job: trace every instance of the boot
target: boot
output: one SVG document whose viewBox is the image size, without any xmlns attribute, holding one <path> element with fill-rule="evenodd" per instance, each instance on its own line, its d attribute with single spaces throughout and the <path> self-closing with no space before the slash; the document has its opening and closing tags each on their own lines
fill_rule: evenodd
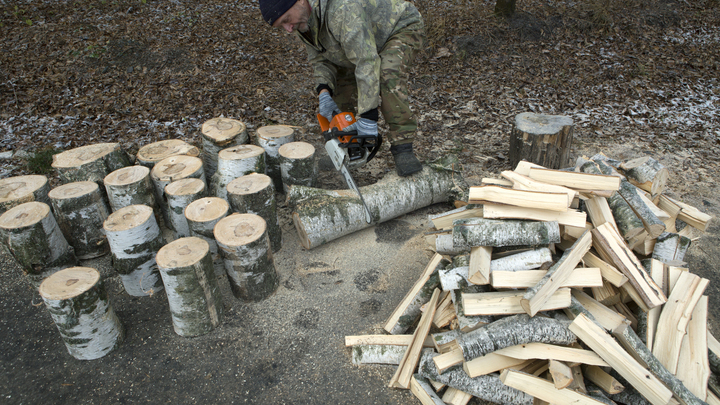
<svg viewBox="0 0 720 405">
<path fill-rule="evenodd" d="M 412 143 L 408 143 L 404 144 L 391 146 L 390 150 L 395 161 L 396 171 L 399 176 L 405 177 L 422 170 L 422 164 L 415 156 L 413 152 Z"/>
</svg>

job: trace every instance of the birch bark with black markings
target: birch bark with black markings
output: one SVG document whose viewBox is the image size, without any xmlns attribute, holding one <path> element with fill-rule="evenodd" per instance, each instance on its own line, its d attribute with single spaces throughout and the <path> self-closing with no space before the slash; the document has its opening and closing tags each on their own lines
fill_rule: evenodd
<svg viewBox="0 0 720 405">
<path fill-rule="evenodd" d="M 258 128 L 256 132 L 257 138 L 257 144 L 265 150 L 266 156 L 266 174 L 272 178 L 276 190 L 283 190 L 282 176 L 280 166 L 279 148 L 286 144 L 294 141 L 295 133 L 294 129 L 288 126 L 282 125 L 273 125 L 271 126 L 265 126 Z"/>
<path fill-rule="evenodd" d="M 107 175 L 104 179 L 104 184 L 110 206 L 112 211 L 116 211 L 127 206 L 132 205 L 140 204 L 149 206 L 157 210 L 156 200 L 153 183 L 150 178 L 150 168 L 143 166 L 135 165 L 119 169 Z"/>
<path fill-rule="evenodd" d="M 217 169 L 213 176 L 209 178 L 209 185 L 210 195 L 225 199 L 228 197 L 227 186 L 229 183 L 239 177 L 252 173 L 265 173 L 266 167 L 266 157 L 265 152 L 261 147 L 254 145 L 238 145 L 220 151 L 217 158 Z"/>
<path fill-rule="evenodd" d="M 109 210 L 103 198 L 97 183 L 89 181 L 64 184 L 51 190 L 49 195 L 56 217 L 59 226 L 69 244 L 74 248 L 75 254 L 79 259 L 88 259 L 106 255 L 109 251 L 108 242 L 102 227 L 109 214 Z"/>
<path fill-rule="evenodd" d="M 248 213 L 255 214 L 261 217 L 265 220 L 267 226 L 269 239 L 274 253 L 278 251 L 282 248 L 282 230 L 280 226 L 277 209 L 277 201 L 275 197 L 275 189 L 271 178 L 265 174 L 253 173 L 238 178 L 229 183 L 227 187 L 228 193 L 228 199 L 233 211 L 239 213 Z"/>
<path fill-rule="evenodd" d="M 543 245 L 560 242 L 560 230 L 557 221 L 546 222 L 511 220 L 496 220 L 477 218 L 471 219 L 461 219 L 453 221 L 453 246 L 488 246 L 495 247 L 510 246 Z"/>
<path fill-rule="evenodd" d="M 234 119 L 217 117 L 204 122 L 201 129 L 202 143 L 202 160 L 208 180 L 212 177 L 217 169 L 218 159 L 218 155 L 221 150 L 238 145 L 246 144 L 249 139 L 246 126 L 243 122 Z"/>
<path fill-rule="evenodd" d="M 283 186 L 283 192 L 287 193 L 287 187 L 291 185 L 300 185 L 309 187 L 313 187 L 318 175 L 318 166 L 316 160 L 316 153 L 315 149 L 311 144 L 304 142 L 291 142 L 281 146 L 278 151 L 279 155 L 279 161 Z"/>
<path fill-rule="evenodd" d="M 46 176 L 38 175 L 26 175 L 24 176 L 18 176 L 0 179 L 0 214 L 1 214 L 14 207 L 23 203 L 35 201 L 42 202 L 50 205 L 48 194 L 50 189 L 48 180 Z"/>
<path fill-rule="evenodd" d="M 165 196 L 168 209 L 167 213 L 169 221 L 168 227 L 174 229 L 177 238 L 190 236 L 190 228 L 185 214 L 185 210 L 192 202 L 197 200 L 206 196 L 206 185 L 202 180 L 194 178 L 188 178 L 172 182 L 165 187 Z"/>
</svg>

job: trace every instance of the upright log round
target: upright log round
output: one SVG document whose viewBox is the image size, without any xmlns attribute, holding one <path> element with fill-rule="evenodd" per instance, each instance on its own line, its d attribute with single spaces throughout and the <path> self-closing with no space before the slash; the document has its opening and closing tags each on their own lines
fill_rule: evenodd
<svg viewBox="0 0 720 405">
<path fill-rule="evenodd" d="M 150 178 L 150 168 L 138 165 L 133 165 L 116 170 L 105 177 L 104 183 L 111 209 L 115 211 L 130 205 L 141 204 L 156 208 L 154 187 Z"/>
<path fill-rule="evenodd" d="M 47 177 L 40 175 L 25 175 L 0 179 L 0 214 L 22 203 L 36 201 L 42 202 L 51 205 L 48 198 L 49 186 Z"/>
<path fill-rule="evenodd" d="M 560 169 L 570 165 L 570 153 L 573 134 L 573 120 L 569 117 L 563 116 L 539 114 L 526 112 L 519 114 L 515 117 L 515 122 L 510 136 L 509 161 L 511 167 L 515 167 L 522 159 L 552 169 Z"/>
<path fill-rule="evenodd" d="M 180 155 L 166 158 L 156 164 L 151 171 L 151 178 L 155 187 L 156 200 L 161 210 L 166 226 L 171 226 L 166 197 L 164 194 L 165 187 L 172 182 L 187 178 L 196 178 L 201 180 L 206 184 L 206 178 L 202 160 L 198 158 L 189 156 Z"/>
<path fill-rule="evenodd" d="M 145 296 L 161 290 L 163 288 L 158 272 L 156 261 L 156 253 L 165 244 L 160 229 L 154 216 L 152 208 L 144 205 L 132 205 L 123 208 L 111 214 L 104 223 L 104 228 L 111 248 L 113 268 L 119 273 L 124 287 L 127 293 L 134 296 Z"/>
<path fill-rule="evenodd" d="M 311 144 L 304 142 L 292 142 L 282 145 L 279 149 L 279 159 L 284 193 L 289 185 L 299 185 L 313 187 L 318 174 L 318 168 L 315 155 L 315 148 Z"/>
<path fill-rule="evenodd" d="M 223 199 L 227 199 L 227 186 L 232 180 L 250 173 L 265 173 L 265 151 L 261 147 L 254 145 L 240 145 L 221 150 L 218 155 L 217 165 L 217 169 L 210 182 L 210 194 Z"/>
<path fill-rule="evenodd" d="M 64 184 L 54 189 L 49 192 L 49 197 L 53 206 L 57 221 L 66 239 L 74 249 L 76 256 L 80 259 L 88 259 L 106 255 L 109 251 L 109 246 L 102 226 L 109 214 L 109 210 L 102 197 L 97 183 L 89 181 Z"/>
<path fill-rule="evenodd" d="M 4 213 L 0 218 L 0 233 L 3 243 L 10 253 L 22 267 L 30 282 L 36 287 L 40 285 L 43 279 L 60 270 L 77 264 L 77 259 L 72 248 L 65 239 L 48 205 L 41 202 L 29 202 L 17 206 Z"/>
<path fill-rule="evenodd" d="M 279 148 L 283 145 L 294 141 L 294 130 L 287 126 L 275 125 L 261 127 L 257 129 L 257 139 L 258 145 L 262 147 L 266 153 L 266 174 L 270 176 L 273 180 L 276 190 L 283 190 L 282 185 L 282 178 L 279 159 Z"/>
<path fill-rule="evenodd" d="M 75 358 L 81 360 L 91 360 L 103 357 L 121 344 L 124 338 L 124 329 L 111 305 L 99 272 L 93 268 L 83 267 L 72 267 L 60 271 L 45 279 L 39 288 L 39 292 L 53 319 L 70 354 Z"/>
<path fill-rule="evenodd" d="M 130 165 L 131 163 L 127 154 L 121 147 L 119 143 L 101 143 L 76 148 L 53 155 L 53 162 L 51 166 L 56 169 L 62 182 L 67 183 L 82 181 L 94 181 L 103 186 L 102 180 L 110 173 L 116 170 Z"/>
<path fill-rule="evenodd" d="M 270 177 L 264 174 L 255 173 L 240 177 L 234 180 L 227 186 L 228 194 L 228 199 L 233 211 L 239 213 L 248 213 L 255 214 L 261 217 L 266 221 L 268 234 L 273 252 L 279 251 L 282 246 L 282 232 L 277 213 L 277 202 L 275 196 L 273 183 Z"/>
<path fill-rule="evenodd" d="M 195 237 L 179 238 L 159 250 L 157 256 L 157 262 L 166 291 L 174 329 L 178 335 L 188 337 L 203 335 L 211 331 L 220 324 L 224 310 L 222 297 L 215 274 L 208 243 L 203 239 Z"/>
<path fill-rule="evenodd" d="M 213 118 L 203 123 L 201 130 L 203 147 L 202 158 L 208 178 L 211 178 L 217 169 L 218 153 L 223 149 L 238 145 L 244 144 L 248 142 L 248 136 L 245 124 L 237 120 L 226 118 Z"/>
<path fill-rule="evenodd" d="M 200 152 L 198 148 L 186 142 L 179 139 L 171 139 L 156 142 L 146 145 L 140 148 L 136 156 L 137 163 L 147 168 L 152 169 L 156 163 L 170 156 L 183 155 L 198 157 Z"/>
<path fill-rule="evenodd" d="M 226 200 L 216 197 L 205 197 L 197 200 L 188 205 L 185 211 L 185 215 L 190 229 L 191 235 L 205 239 L 209 245 L 211 253 L 217 254 L 218 250 L 213 231 L 216 224 L 228 215 L 230 206 Z"/>
<path fill-rule="evenodd" d="M 225 266 L 233 293 L 236 298 L 246 301 L 260 301 L 270 296 L 277 288 L 279 284 L 279 277 L 276 271 L 267 235 L 265 221 L 259 216 L 252 214 L 233 214 L 223 219 L 217 223 L 214 232 Z"/>
<path fill-rule="evenodd" d="M 188 205 L 194 201 L 206 196 L 206 185 L 202 180 L 193 178 L 187 178 L 170 183 L 165 188 L 165 195 L 168 208 L 169 226 L 174 230 L 177 238 L 190 236 L 190 230 L 188 222 L 185 216 L 185 210 Z"/>
</svg>

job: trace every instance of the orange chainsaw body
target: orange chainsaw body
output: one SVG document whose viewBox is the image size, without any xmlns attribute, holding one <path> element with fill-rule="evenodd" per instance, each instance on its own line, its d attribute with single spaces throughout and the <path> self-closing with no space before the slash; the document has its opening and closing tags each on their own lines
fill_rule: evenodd
<svg viewBox="0 0 720 405">
<path fill-rule="evenodd" d="M 317 118 L 323 133 L 335 128 L 340 131 L 342 131 L 349 126 L 356 122 L 354 114 L 350 112 L 342 112 L 335 115 L 331 121 L 329 121 L 323 116 L 317 113 Z M 338 136 L 337 138 L 340 143 L 347 143 L 351 142 L 352 135 L 348 135 L 346 136 Z M 352 142 L 357 142 L 356 140 L 352 140 Z"/>
</svg>

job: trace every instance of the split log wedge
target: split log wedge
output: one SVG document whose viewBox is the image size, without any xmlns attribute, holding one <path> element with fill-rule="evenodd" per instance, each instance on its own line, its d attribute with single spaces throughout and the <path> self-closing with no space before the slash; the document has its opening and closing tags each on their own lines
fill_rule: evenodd
<svg viewBox="0 0 720 405">
<path fill-rule="evenodd" d="M 268 234 L 272 249 L 274 253 L 280 250 L 282 246 L 282 230 L 280 226 L 277 210 L 277 202 L 275 196 L 275 191 L 271 177 L 264 174 L 253 173 L 238 178 L 230 182 L 227 187 L 229 201 L 233 211 L 239 213 L 248 213 L 257 215 L 263 218 L 266 222 L 268 229 Z"/>
<path fill-rule="evenodd" d="M 175 234 L 177 238 L 190 236 L 190 230 L 188 221 L 185 215 L 185 210 L 192 202 L 197 200 L 206 196 L 207 192 L 206 185 L 202 180 L 194 178 L 186 178 L 168 184 L 165 188 L 165 195 L 168 211 L 169 227 L 175 230 Z"/>
<path fill-rule="evenodd" d="M 210 332 L 221 323 L 224 309 L 222 296 L 215 273 L 208 243 L 203 239 L 195 237 L 179 238 L 163 247 L 157 253 L 157 262 L 164 285 L 169 304 L 174 330 L 178 335 L 186 337 L 199 336 Z"/>
<path fill-rule="evenodd" d="M 214 234 L 223 258 L 232 291 L 236 298 L 246 301 L 260 301 L 270 296 L 277 288 L 279 284 L 279 277 L 276 270 L 267 234 L 267 227 L 265 222 L 261 217 L 254 214 L 233 214 L 222 219 L 215 226 Z"/>
<path fill-rule="evenodd" d="M 83 267 L 72 267 L 60 271 L 45 279 L 39 288 L 39 292 L 53 320 L 57 327 L 69 353 L 75 358 L 81 360 L 91 360 L 101 358 L 119 346 L 124 338 L 124 329 L 112 307 L 99 272 L 93 268 Z"/>
<path fill-rule="evenodd" d="M 280 166 L 279 148 L 286 144 L 294 141 L 295 132 L 291 127 L 282 125 L 274 125 L 272 126 L 266 126 L 258 128 L 256 132 L 258 145 L 264 149 L 266 153 L 266 174 L 272 178 L 276 190 L 283 190 L 282 176 Z"/>
<path fill-rule="evenodd" d="M 515 166 L 523 159 L 549 168 L 558 169 L 565 167 L 570 164 L 570 153 L 573 136 L 573 120 L 567 116 L 541 114 L 526 112 L 515 116 L 514 125 L 510 136 L 509 155 L 510 166 Z"/>
<path fill-rule="evenodd" d="M 470 187 L 468 204 L 484 204 L 488 203 L 512 205 L 516 207 L 531 208 L 560 212 L 567 212 L 569 204 L 567 193 L 535 191 L 519 190 L 496 186 Z"/>
<path fill-rule="evenodd" d="M 69 245 L 51 212 L 50 206 L 41 202 L 28 202 L 17 206 L 4 213 L 0 218 L 0 235 L 2 235 L 2 242 L 24 271 L 28 279 L 34 287 L 38 287 L 43 279 L 60 270 L 78 264 L 73 248 Z"/>
<path fill-rule="evenodd" d="M 489 246 L 494 247 L 511 246 L 546 245 L 560 242 L 560 232 L 559 225 L 556 221 L 544 222 L 513 220 L 503 220 L 481 219 L 462 219 L 453 221 L 453 243 L 454 247 L 467 246 L 471 247 L 478 246 Z"/>
<path fill-rule="evenodd" d="M 150 177 L 150 169 L 146 166 L 134 165 L 119 169 L 107 175 L 104 179 L 104 184 L 110 206 L 112 211 L 116 211 L 127 206 L 141 204 L 157 209 L 154 187 Z"/>
<path fill-rule="evenodd" d="M 683 339 L 679 359 L 676 375 L 691 392 L 696 396 L 700 398 L 707 398 L 708 392 L 708 381 L 710 377 L 710 368 L 708 356 L 708 331 L 707 327 L 708 303 L 708 297 L 703 295 L 696 305 L 687 328 L 687 333 Z"/>
<path fill-rule="evenodd" d="M 299 185 L 313 187 L 318 174 L 318 166 L 316 160 L 316 152 L 314 146 L 305 142 L 291 142 L 281 146 L 278 151 L 279 155 L 279 160 L 284 192 L 287 192 L 286 188 L 290 185 Z"/>
<path fill-rule="evenodd" d="M 620 164 L 620 168 L 624 173 L 628 180 L 634 185 L 644 190 L 649 192 L 654 196 L 661 194 L 665 189 L 669 175 L 668 169 L 653 158 L 645 155 L 644 157 L 636 158 Z"/>
<path fill-rule="evenodd" d="M 238 145 L 220 151 L 218 155 L 217 166 L 217 170 L 210 179 L 210 195 L 225 199 L 227 199 L 227 185 L 236 178 L 252 173 L 265 173 L 266 164 L 264 151 L 261 147 L 254 145 Z"/>
<path fill-rule="evenodd" d="M 35 201 L 42 202 L 51 205 L 47 195 L 50 189 L 48 180 L 46 176 L 38 175 L 25 175 L 0 179 L 0 214 L 1 214 L 14 207 L 23 203 Z"/>
<path fill-rule="evenodd" d="M 412 378 L 410 384 L 410 390 L 420 401 L 422 405 L 445 405 L 446 403 L 440 398 L 438 396 L 428 380 L 416 373 Z"/>
<path fill-rule="evenodd" d="M 204 122 L 201 129 L 202 143 L 202 159 L 208 179 L 212 177 L 217 169 L 218 153 L 222 150 L 233 146 L 245 144 L 249 141 L 246 125 L 242 122 L 234 119 L 218 117 Z"/>
<path fill-rule="evenodd" d="M 522 301 L 524 294 L 522 291 L 494 291 L 496 292 L 473 293 L 462 294 L 462 301 L 465 314 L 469 316 L 482 315 L 504 315 L 519 314 L 527 311 L 523 308 Z M 569 288 L 563 288 L 557 290 L 549 296 L 542 306 L 537 307 L 538 311 L 545 311 L 565 308 L 571 304 L 571 292 Z"/>
<path fill-rule="evenodd" d="M 155 187 L 156 201 L 162 213 L 163 219 L 168 227 L 173 226 L 170 220 L 167 199 L 164 193 L 166 186 L 171 183 L 182 179 L 191 178 L 199 179 L 207 184 L 202 161 L 198 158 L 189 156 L 180 155 L 166 158 L 156 164 L 151 171 L 151 179 Z"/>
<path fill-rule="evenodd" d="M 150 169 L 158 162 L 168 157 L 178 155 L 185 155 L 194 157 L 198 157 L 200 153 L 198 148 L 180 139 L 170 139 L 156 142 L 142 146 L 138 151 L 136 157 L 137 164 L 141 165 Z"/>
<path fill-rule="evenodd" d="M 655 214 L 654 209 L 658 209 L 652 203 L 645 199 L 641 198 L 641 191 L 627 181 L 622 181 L 621 186 L 618 192 L 621 196 L 628 204 L 642 222 L 645 229 L 651 238 L 656 238 L 665 231 L 666 226 L 664 222 Z"/>
<path fill-rule="evenodd" d="M 216 224 L 230 213 L 230 208 L 229 204 L 226 200 L 216 197 L 206 197 L 194 201 L 186 207 L 185 214 L 190 230 L 191 235 L 202 238 L 209 244 L 210 252 L 214 255 L 218 255 L 218 247 L 214 235 L 214 228 Z"/>
<path fill-rule="evenodd" d="M 109 251 L 109 246 L 102 227 L 109 214 L 109 210 L 102 197 L 97 183 L 89 181 L 64 184 L 51 190 L 48 195 L 52 204 L 58 224 L 69 244 L 74 248 L 76 256 L 80 259 L 88 259 L 106 255 Z"/>
<path fill-rule="evenodd" d="M 123 167 L 131 165 L 130 159 L 127 154 L 121 147 L 119 143 L 101 143 L 76 148 L 53 155 L 53 162 L 51 166 L 56 169 L 62 182 L 67 183 L 82 181 L 93 181 L 97 182 L 104 192 L 103 179 L 112 172 Z"/>
<path fill-rule="evenodd" d="M 589 396 L 565 388 L 561 389 L 557 389 L 553 383 L 535 376 L 517 371 L 511 370 L 506 370 L 501 373 L 499 378 L 505 385 L 522 391 L 536 398 L 558 405 L 600 405 L 604 403 Z"/>
</svg>

